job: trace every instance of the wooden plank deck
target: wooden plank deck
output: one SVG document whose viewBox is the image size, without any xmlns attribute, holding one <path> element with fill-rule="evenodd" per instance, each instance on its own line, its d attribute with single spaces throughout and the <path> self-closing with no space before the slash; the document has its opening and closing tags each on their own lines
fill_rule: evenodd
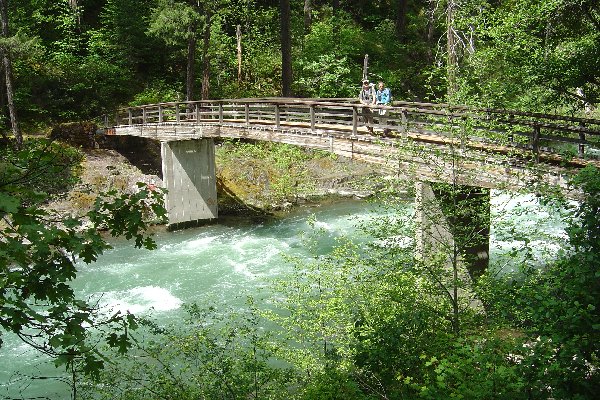
<svg viewBox="0 0 600 400">
<path fill-rule="evenodd" d="M 600 121 L 548 115 L 496 110 L 480 110 L 427 103 L 401 103 L 394 107 L 381 106 L 373 107 L 374 114 L 364 114 L 362 105 L 341 101 L 321 101 L 310 99 L 240 99 L 166 103 L 127 108 L 118 112 L 113 123 L 106 121 L 106 133 L 142 136 L 164 141 L 193 139 L 202 137 L 268 140 L 325 150 L 354 159 L 377 164 L 399 176 L 436 181 L 460 180 L 464 184 L 486 187 L 533 188 L 537 185 L 548 185 L 567 190 L 569 177 L 578 169 L 589 164 L 600 166 L 600 159 L 593 154 L 600 154 Z M 387 111 L 382 117 L 378 113 L 379 109 Z M 371 134 L 366 126 L 373 128 L 375 133 Z M 390 130 L 389 135 L 383 135 L 384 129 Z M 457 164 L 462 171 L 456 174 Z"/>
</svg>

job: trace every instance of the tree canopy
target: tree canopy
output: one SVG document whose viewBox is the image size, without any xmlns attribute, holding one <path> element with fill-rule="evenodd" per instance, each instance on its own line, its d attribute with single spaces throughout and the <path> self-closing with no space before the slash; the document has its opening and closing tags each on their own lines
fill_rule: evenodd
<svg viewBox="0 0 600 400">
<path fill-rule="evenodd" d="M 384 79 L 398 100 L 449 100 L 461 103 L 539 111 L 550 110 L 568 113 L 590 112 L 597 103 L 600 90 L 600 8 L 596 1 L 558 1 L 524 0 L 501 2 L 485 0 L 463 0 L 418 2 L 411 0 L 290 2 L 289 14 L 280 18 L 283 3 L 270 0 L 229 0 L 220 2 L 160 0 L 63 0 L 55 1 L 6 1 L 8 28 L 0 44 L 12 65 L 15 111 L 28 131 L 43 123 L 95 117 L 118 106 L 147 102 L 205 98 L 225 98 L 281 95 L 284 90 L 303 97 L 355 97 L 365 54 L 369 54 L 371 79 Z M 240 59 L 236 39 L 238 25 L 241 33 Z M 4 131 L 9 125 L 8 112 L 5 108 Z M 448 91 L 450 78 L 455 89 Z M 282 53 L 286 62 L 282 70 Z"/>
</svg>

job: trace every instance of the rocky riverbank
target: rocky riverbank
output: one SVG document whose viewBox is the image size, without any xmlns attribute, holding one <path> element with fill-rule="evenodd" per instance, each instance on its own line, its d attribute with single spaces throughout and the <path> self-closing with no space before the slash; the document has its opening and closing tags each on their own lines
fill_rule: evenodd
<svg viewBox="0 0 600 400">
<path fill-rule="evenodd" d="M 273 143 L 254 143 L 234 141 L 221 141 L 216 143 L 217 183 L 220 215 L 251 214 L 271 213 L 289 209 L 298 204 L 322 201 L 329 198 L 365 198 L 376 190 L 381 173 L 371 166 L 320 151 L 315 151 Z M 59 212 L 82 215 L 92 207 L 97 194 L 113 189 L 124 192 L 136 190 L 136 182 L 142 182 L 162 186 L 160 150 L 160 143 L 152 140 L 134 137 L 113 137 L 97 136 L 93 141 L 86 137 L 85 143 L 93 143 L 94 146 L 77 143 L 86 156 L 82 166 L 81 181 L 50 206 Z M 73 143 L 72 134 L 67 137 L 55 134 L 57 139 Z"/>
</svg>

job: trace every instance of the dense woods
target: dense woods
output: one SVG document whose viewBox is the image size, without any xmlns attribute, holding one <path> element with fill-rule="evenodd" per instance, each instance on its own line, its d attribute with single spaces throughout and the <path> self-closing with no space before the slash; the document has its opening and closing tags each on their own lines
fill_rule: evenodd
<svg viewBox="0 0 600 400">
<path fill-rule="evenodd" d="M 2 10 L 3 89 L 3 126 L 18 133 L 17 116 L 26 131 L 50 122 L 94 118 L 121 105 L 173 100 L 291 95 L 302 97 L 354 97 L 358 89 L 365 54 L 369 55 L 369 78 L 385 80 L 398 100 L 439 100 L 494 107 L 575 114 L 592 110 L 598 101 L 600 82 L 599 6 L 593 0 L 545 2 L 534 0 L 503 2 L 484 0 L 423 1 L 403 0 L 370 1 L 360 0 L 337 1 L 189 0 L 70 0 L 3 1 Z"/>
<path fill-rule="evenodd" d="M 134 240 L 137 247 L 153 248 L 156 244 L 144 234 L 150 216 L 162 221 L 161 191 L 141 185 L 136 193 L 109 193 L 99 197 L 86 219 L 66 218 L 42 207 L 47 200 L 76 181 L 82 154 L 69 146 L 26 137 L 59 122 L 92 120 L 121 106 L 166 101 L 269 96 L 326 97 L 356 97 L 368 53 L 368 78 L 385 81 L 396 100 L 435 101 L 597 118 L 600 93 L 600 6 L 596 0 L 303 0 L 0 0 L 1 114 L 2 153 L 0 175 L 0 326 L 52 358 L 69 372 L 73 398 L 256 399 L 594 399 L 600 389 L 599 177 L 596 167 L 584 168 L 573 183 L 582 189 L 579 204 L 559 203 L 567 222 L 564 249 L 544 265 L 534 262 L 533 244 L 524 238 L 514 274 L 502 275 L 479 271 L 475 280 L 460 276 L 457 262 L 468 246 L 467 239 L 450 249 L 453 271 L 438 259 L 415 259 L 413 246 L 380 246 L 390 238 L 414 234 L 414 227 L 401 210 L 406 195 L 395 192 L 404 183 L 385 181 L 379 186 L 388 189 L 379 201 L 390 209 L 390 218 L 363 229 L 376 240 L 368 244 L 345 241 L 329 254 L 290 260 L 292 275 L 277 284 L 271 310 L 262 309 L 250 298 L 247 309 L 230 313 L 188 304 L 189 318 L 173 326 L 162 327 L 129 314 L 98 318 L 97 307 L 77 298 L 69 283 L 77 274 L 77 262 L 92 263 L 110 246 L 99 230 Z M 450 197 L 449 218 L 467 216 L 489 222 L 489 208 L 465 201 L 460 185 L 438 188 Z M 275 155 L 290 172 L 298 155 L 285 147 Z M 302 244 L 308 249 L 318 241 L 318 230 Z M 263 154 L 267 150 L 247 144 L 241 150 Z M 526 237 L 514 225 L 509 234 Z"/>
</svg>

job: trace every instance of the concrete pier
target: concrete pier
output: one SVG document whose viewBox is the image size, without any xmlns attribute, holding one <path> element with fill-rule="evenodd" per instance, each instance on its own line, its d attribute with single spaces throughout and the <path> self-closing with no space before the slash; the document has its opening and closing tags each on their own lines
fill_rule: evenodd
<svg viewBox="0 0 600 400">
<path fill-rule="evenodd" d="M 416 227 L 415 234 L 417 258 L 433 262 L 437 260 L 447 267 L 452 267 L 456 262 L 465 269 L 471 280 L 477 280 L 487 269 L 489 261 L 490 206 L 489 189 L 459 185 L 435 184 L 420 181 L 415 184 L 415 218 Z"/>
<path fill-rule="evenodd" d="M 218 217 L 216 181 L 214 140 L 210 138 L 172 141 L 161 142 L 162 168 L 164 185 L 168 192 L 166 196 L 166 207 L 169 221 L 169 225 L 188 223 L 193 221 L 214 219 Z"/>
</svg>

